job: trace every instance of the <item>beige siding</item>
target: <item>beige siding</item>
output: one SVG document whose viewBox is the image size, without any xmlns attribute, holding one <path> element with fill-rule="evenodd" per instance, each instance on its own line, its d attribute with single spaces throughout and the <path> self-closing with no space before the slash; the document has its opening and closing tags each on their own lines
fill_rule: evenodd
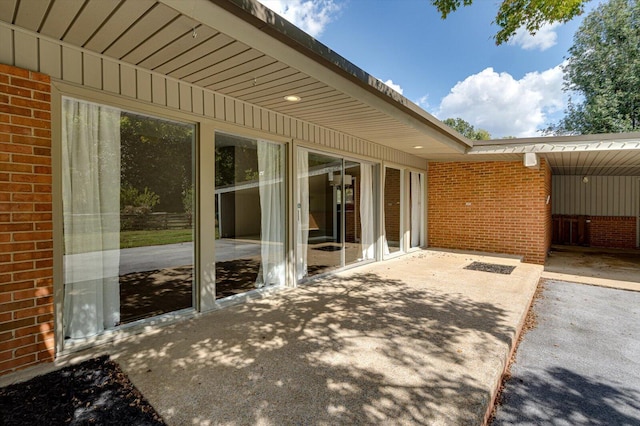
<svg viewBox="0 0 640 426">
<path fill-rule="evenodd" d="M 583 176 L 560 175 L 552 177 L 552 210 L 553 214 L 612 216 L 638 216 L 640 207 L 640 178 L 633 176 L 589 176 L 587 183 L 583 182 Z"/>
<path fill-rule="evenodd" d="M 54 78 L 170 108 L 208 117 L 280 136 L 313 143 L 330 148 L 342 150 L 346 152 L 417 168 L 426 169 L 426 161 L 409 154 L 287 116 L 159 74 L 72 46 L 0 21 L 0 62 L 48 74 Z M 83 42 L 89 37 L 91 25 L 97 18 L 91 14 L 108 13 L 117 2 L 109 0 L 106 7 L 84 9 L 101 9 L 88 12 L 84 10 L 73 29 L 65 38 Z M 97 33 L 90 41 L 91 46 L 100 44 L 101 37 Z M 212 43 L 220 43 L 226 39 L 222 34 L 212 38 Z M 130 13 L 135 13 L 141 8 L 135 7 Z M 50 32 L 55 34 L 57 30 L 51 27 Z M 116 50 L 121 46 L 113 46 L 109 49 Z"/>
</svg>

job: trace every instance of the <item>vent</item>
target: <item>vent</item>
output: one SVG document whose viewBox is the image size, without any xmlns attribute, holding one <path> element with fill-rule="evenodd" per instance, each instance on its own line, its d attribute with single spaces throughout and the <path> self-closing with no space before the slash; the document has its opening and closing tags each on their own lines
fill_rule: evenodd
<svg viewBox="0 0 640 426">
<path fill-rule="evenodd" d="M 474 262 L 464 268 L 470 270 L 487 272 L 508 275 L 512 273 L 516 266 L 503 265 L 479 262 Z"/>
</svg>

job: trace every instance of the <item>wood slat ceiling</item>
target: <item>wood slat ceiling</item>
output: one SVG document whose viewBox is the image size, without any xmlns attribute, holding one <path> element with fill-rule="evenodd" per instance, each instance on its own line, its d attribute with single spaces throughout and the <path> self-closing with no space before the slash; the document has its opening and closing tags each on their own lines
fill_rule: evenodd
<svg viewBox="0 0 640 426">
<path fill-rule="evenodd" d="M 263 107 L 365 139 L 404 150 L 411 150 L 412 144 L 425 146 L 421 153 L 455 151 L 407 124 L 399 121 L 359 100 L 348 96 L 333 88 L 232 38 L 183 15 L 157 0 L 4 0 L 0 19 L 16 25 L 116 59 L 179 79 Z M 297 103 L 285 102 L 282 97 L 290 94 L 299 95 L 303 100 Z"/>
</svg>

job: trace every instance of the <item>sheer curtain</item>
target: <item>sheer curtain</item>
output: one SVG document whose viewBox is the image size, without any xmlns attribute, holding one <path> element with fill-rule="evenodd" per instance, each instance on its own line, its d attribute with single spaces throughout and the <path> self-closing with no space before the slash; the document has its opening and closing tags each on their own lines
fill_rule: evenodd
<svg viewBox="0 0 640 426">
<path fill-rule="evenodd" d="M 411 247 L 419 247 L 421 238 L 422 228 L 421 212 L 422 208 L 422 202 L 421 173 L 412 172 L 410 173 L 411 179 Z"/>
<path fill-rule="evenodd" d="M 373 165 L 369 164 L 360 164 L 360 171 L 361 176 L 360 183 L 360 207 L 361 229 L 362 260 L 375 259 L 375 229 L 374 214 L 373 191 Z"/>
<path fill-rule="evenodd" d="M 296 275 L 298 280 L 303 279 L 307 274 L 307 250 L 309 234 L 309 169 L 308 152 L 302 149 L 298 149 L 296 160 L 298 181 L 297 196 L 297 220 L 296 251 Z"/>
<path fill-rule="evenodd" d="M 120 115 L 119 110 L 65 98 L 63 102 L 62 155 L 64 231 L 65 254 L 64 259 L 64 327 L 65 337 L 80 338 L 92 336 L 117 325 L 120 320 L 119 277 L 120 215 Z"/>
<path fill-rule="evenodd" d="M 256 287 L 261 287 L 271 285 L 285 285 L 285 267 L 284 248 L 285 222 L 282 160 L 282 149 L 280 145 L 258 140 L 257 145 L 259 177 L 259 186 L 261 217 L 261 260 Z"/>
<path fill-rule="evenodd" d="M 385 167 L 384 169 L 382 185 L 382 195 L 384 208 L 382 210 L 382 216 L 381 220 L 384 228 L 382 242 L 383 240 L 383 255 L 385 256 L 390 255 L 390 251 L 388 242 L 387 238 L 386 225 L 386 215 L 385 213 L 387 209 L 386 190 L 387 168 Z"/>
</svg>

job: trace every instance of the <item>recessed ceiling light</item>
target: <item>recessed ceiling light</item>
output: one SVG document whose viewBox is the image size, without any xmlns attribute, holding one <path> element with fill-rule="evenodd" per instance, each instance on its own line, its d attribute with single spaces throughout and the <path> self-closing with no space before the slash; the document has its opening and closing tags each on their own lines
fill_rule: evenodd
<svg viewBox="0 0 640 426">
<path fill-rule="evenodd" d="M 415 149 L 420 149 L 424 147 L 421 145 L 417 145 L 412 147 Z"/>
<path fill-rule="evenodd" d="M 297 102 L 301 100 L 302 99 L 298 96 L 294 95 L 286 95 L 288 96 L 284 96 L 284 98 L 286 101 L 293 102 Z"/>
</svg>

